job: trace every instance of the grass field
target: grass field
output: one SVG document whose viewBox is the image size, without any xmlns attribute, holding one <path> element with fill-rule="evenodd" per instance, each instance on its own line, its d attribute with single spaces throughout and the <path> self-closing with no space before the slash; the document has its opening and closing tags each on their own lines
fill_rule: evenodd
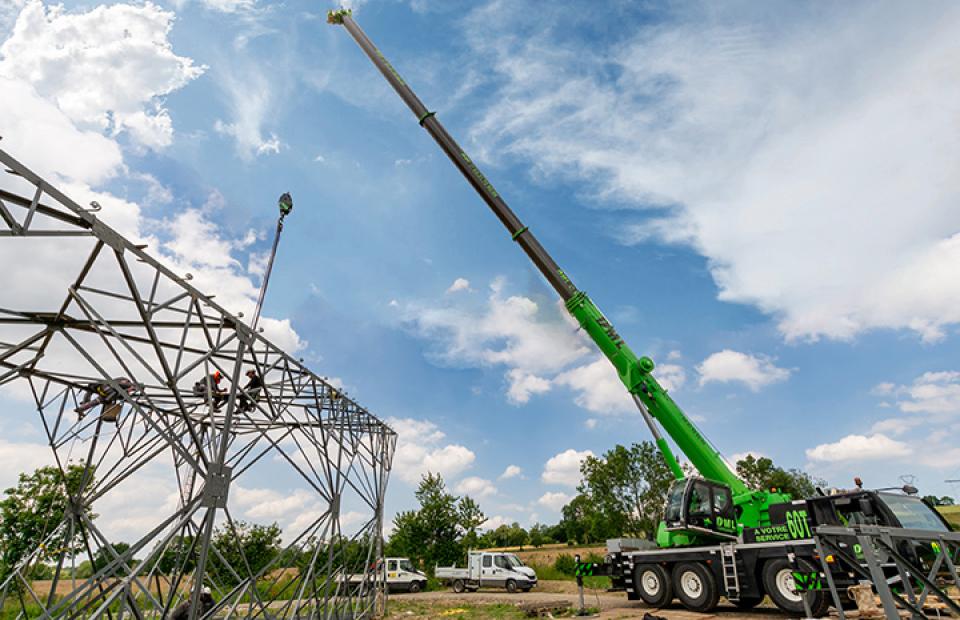
<svg viewBox="0 0 960 620">
<path fill-rule="evenodd" d="M 960 505 L 956 506 L 941 506 L 937 508 L 955 528 L 960 532 Z"/>
</svg>

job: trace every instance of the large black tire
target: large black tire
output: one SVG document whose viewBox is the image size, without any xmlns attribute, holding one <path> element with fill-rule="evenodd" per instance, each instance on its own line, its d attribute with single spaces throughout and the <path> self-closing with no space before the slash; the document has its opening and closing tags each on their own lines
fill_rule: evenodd
<svg viewBox="0 0 960 620">
<path fill-rule="evenodd" d="M 704 564 L 697 562 L 679 563 L 673 570 L 673 588 L 677 597 L 686 608 L 692 611 L 700 613 L 710 613 L 718 606 L 720 595 L 714 576 Z"/>
<path fill-rule="evenodd" d="M 664 568 L 656 564 L 639 564 L 634 567 L 633 578 L 634 590 L 647 605 L 660 608 L 669 604 L 673 598 L 673 587 L 670 576 Z"/>
<path fill-rule="evenodd" d="M 462 579 L 457 579 L 452 583 L 452 588 L 455 593 L 463 593 L 465 590 L 465 585 Z"/>
<path fill-rule="evenodd" d="M 518 587 L 516 581 L 512 579 L 508 579 L 505 584 L 505 588 L 508 593 L 513 594 L 518 591 Z"/>
<path fill-rule="evenodd" d="M 410 583 L 409 590 L 410 593 L 417 593 L 421 591 L 422 587 L 420 582 L 415 581 Z"/>
<path fill-rule="evenodd" d="M 735 601 L 732 601 L 735 606 L 742 610 L 749 610 L 753 609 L 759 605 L 763 600 L 762 596 L 761 598 L 753 597 L 743 597 Z"/>
<path fill-rule="evenodd" d="M 811 617 L 816 618 L 824 617 L 830 606 L 830 599 L 826 591 L 821 590 L 808 592 L 804 595 L 797 593 L 793 577 L 793 566 L 785 559 L 776 559 L 766 563 L 763 568 L 763 581 L 766 592 L 778 608 L 790 614 L 805 614 L 802 596 L 806 596 L 811 612 Z M 803 559 L 797 559 L 797 571 L 811 573 L 817 570 L 812 564 Z"/>
</svg>

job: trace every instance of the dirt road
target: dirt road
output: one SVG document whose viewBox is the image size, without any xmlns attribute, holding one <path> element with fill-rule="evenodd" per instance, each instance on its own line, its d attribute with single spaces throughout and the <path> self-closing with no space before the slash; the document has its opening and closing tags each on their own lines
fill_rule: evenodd
<svg viewBox="0 0 960 620">
<path fill-rule="evenodd" d="M 688 611 L 678 604 L 659 610 L 653 609 L 638 601 L 628 601 L 624 593 L 585 592 L 585 606 L 602 609 L 597 617 L 606 620 L 618 620 L 639 619 L 649 612 L 673 620 L 706 620 L 714 618 L 721 620 L 785 620 L 785 616 L 772 607 L 759 607 L 755 611 L 745 612 L 724 602 L 713 614 L 699 614 Z M 416 594 L 395 594 L 390 596 L 390 603 L 398 603 L 397 608 L 405 607 L 404 602 L 437 603 L 437 611 L 445 607 L 455 608 L 459 605 L 493 605 L 498 604 L 513 605 L 530 602 L 547 603 L 565 601 L 575 606 L 579 603 L 575 587 L 571 582 L 543 582 L 548 590 L 562 590 L 549 592 L 541 591 L 512 594 L 497 590 L 486 590 L 473 593 L 456 594 L 451 591 L 424 592 Z"/>
</svg>

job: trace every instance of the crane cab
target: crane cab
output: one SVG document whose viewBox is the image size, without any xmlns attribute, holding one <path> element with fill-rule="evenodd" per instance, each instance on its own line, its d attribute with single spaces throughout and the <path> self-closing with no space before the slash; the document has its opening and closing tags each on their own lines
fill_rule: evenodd
<svg viewBox="0 0 960 620">
<path fill-rule="evenodd" d="M 738 532 L 736 513 L 732 492 L 729 486 L 699 477 L 691 477 L 673 482 L 668 492 L 663 522 L 658 533 L 658 543 L 662 535 L 671 541 L 671 547 L 681 543 L 682 533 L 687 533 L 688 544 L 703 542 L 707 539 L 736 539 Z"/>
</svg>

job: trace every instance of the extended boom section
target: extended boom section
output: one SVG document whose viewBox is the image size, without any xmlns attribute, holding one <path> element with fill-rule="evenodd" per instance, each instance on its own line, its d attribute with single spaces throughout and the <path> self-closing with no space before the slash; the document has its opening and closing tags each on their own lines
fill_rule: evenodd
<svg viewBox="0 0 960 620">
<path fill-rule="evenodd" d="M 441 124 L 435 113 L 427 108 L 397 71 L 371 41 L 353 19 L 349 10 L 342 9 L 328 12 L 328 23 L 343 25 L 412 112 L 422 127 L 428 132 L 507 229 L 513 241 L 517 243 L 564 301 L 567 309 L 615 367 L 621 380 L 634 399 L 650 429 L 667 463 L 678 480 L 684 478 L 684 473 L 665 439 L 661 436 L 655 421 L 659 423 L 701 475 L 709 479 L 729 486 L 742 513 L 741 524 L 760 525 L 766 520 L 767 507 L 771 502 L 789 499 L 779 495 L 749 490 L 651 374 L 655 366 L 650 358 L 636 356 L 607 318 L 585 292 L 579 290 L 538 241 L 532 231 L 524 225 L 473 161 Z"/>
</svg>

